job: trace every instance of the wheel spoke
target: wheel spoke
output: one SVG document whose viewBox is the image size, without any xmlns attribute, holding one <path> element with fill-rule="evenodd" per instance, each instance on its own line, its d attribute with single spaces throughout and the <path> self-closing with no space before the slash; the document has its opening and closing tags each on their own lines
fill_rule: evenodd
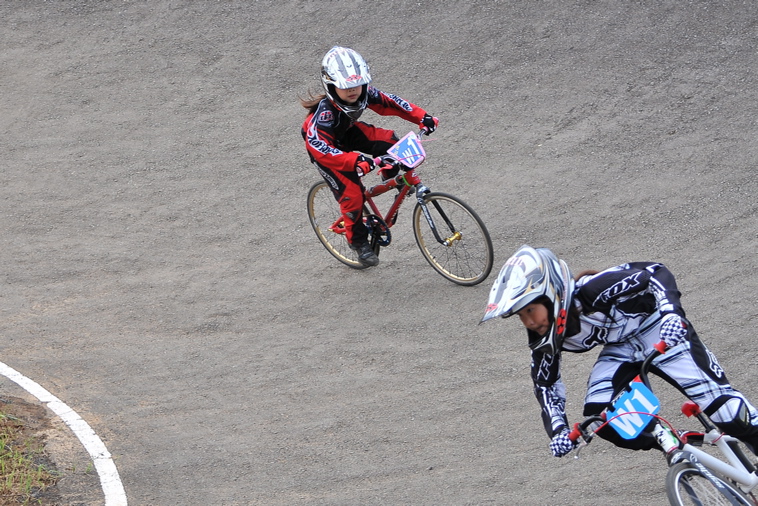
<svg viewBox="0 0 758 506">
<path fill-rule="evenodd" d="M 307 210 L 310 222 L 317 236 L 328 252 L 343 263 L 355 269 L 365 268 L 358 260 L 357 254 L 351 249 L 346 237 L 344 223 L 341 218 L 342 214 L 339 206 L 327 184 L 323 181 L 313 185 L 308 193 L 307 204 Z"/>
<path fill-rule="evenodd" d="M 671 504 L 686 506 L 715 506 L 750 505 L 749 500 L 733 485 L 728 481 L 715 477 L 716 483 L 701 473 L 701 471 L 687 462 L 681 462 L 670 468 L 667 478 L 667 491 Z"/>
<path fill-rule="evenodd" d="M 447 279 L 455 283 L 468 286 L 477 284 L 486 279 L 492 268 L 493 254 L 490 236 L 482 221 L 471 208 L 457 198 L 443 193 L 431 193 L 426 196 L 427 207 L 432 219 L 438 235 L 435 235 L 426 218 L 420 205 L 415 208 L 413 218 L 413 226 L 418 246 L 426 259 L 434 269 Z"/>
</svg>

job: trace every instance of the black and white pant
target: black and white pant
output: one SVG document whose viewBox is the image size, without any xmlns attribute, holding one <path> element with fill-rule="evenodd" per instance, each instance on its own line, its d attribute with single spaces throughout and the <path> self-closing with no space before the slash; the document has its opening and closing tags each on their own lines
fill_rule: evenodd
<svg viewBox="0 0 758 506">
<path fill-rule="evenodd" d="M 758 454 L 758 411 L 744 396 L 730 384 L 716 357 L 700 340 L 690 324 L 687 341 L 670 349 L 653 361 L 651 371 L 675 387 L 702 409 L 720 429 L 743 441 L 754 453 Z M 593 368 L 588 381 L 588 390 L 585 398 L 584 415 L 599 414 L 611 401 L 618 392 L 625 388 L 638 373 L 642 361 L 660 339 L 659 327 L 653 327 L 649 331 L 626 342 L 605 345 Z M 639 450 L 647 450 L 658 447 L 652 435 L 645 433 L 633 440 L 622 439 L 609 425 L 597 434 L 621 447 Z"/>
</svg>

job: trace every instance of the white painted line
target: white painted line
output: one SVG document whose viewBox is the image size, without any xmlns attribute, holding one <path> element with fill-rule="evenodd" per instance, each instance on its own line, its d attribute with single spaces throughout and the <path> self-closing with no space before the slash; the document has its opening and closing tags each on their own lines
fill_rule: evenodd
<svg viewBox="0 0 758 506">
<path fill-rule="evenodd" d="M 127 506 L 126 495 L 115 465 L 107 449 L 102 441 L 87 423 L 74 411 L 40 385 L 0 361 L 0 373 L 18 385 L 45 404 L 71 429 L 81 442 L 89 454 L 99 475 L 102 488 L 104 493 L 106 506 Z"/>
</svg>

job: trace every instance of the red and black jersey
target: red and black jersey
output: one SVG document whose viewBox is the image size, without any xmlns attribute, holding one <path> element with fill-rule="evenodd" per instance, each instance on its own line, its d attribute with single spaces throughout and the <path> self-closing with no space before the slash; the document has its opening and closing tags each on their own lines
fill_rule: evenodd
<svg viewBox="0 0 758 506">
<path fill-rule="evenodd" d="M 318 164 L 331 170 L 344 172 L 354 170 L 359 153 L 344 145 L 345 136 L 350 128 L 358 124 L 365 125 L 361 122 L 356 122 L 334 106 L 328 98 L 323 98 L 319 104 L 315 112 L 307 116 L 302 127 L 302 134 L 306 143 L 306 148 L 312 160 Z M 395 95 L 385 93 L 371 86 L 367 86 L 368 97 L 367 108 L 383 116 L 396 116 L 418 125 L 425 115 L 425 110 Z M 391 142 L 391 131 L 361 128 L 369 136 L 373 135 L 381 136 L 370 140 Z"/>
</svg>

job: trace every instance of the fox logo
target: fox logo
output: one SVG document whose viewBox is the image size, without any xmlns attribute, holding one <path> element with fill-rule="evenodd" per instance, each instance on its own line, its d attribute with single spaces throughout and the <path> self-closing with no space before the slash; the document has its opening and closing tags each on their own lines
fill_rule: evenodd
<svg viewBox="0 0 758 506">
<path fill-rule="evenodd" d="M 597 299 L 605 303 L 606 303 L 615 297 L 633 290 L 641 284 L 639 278 L 642 273 L 636 273 L 629 276 L 616 283 L 600 294 Z"/>
</svg>

